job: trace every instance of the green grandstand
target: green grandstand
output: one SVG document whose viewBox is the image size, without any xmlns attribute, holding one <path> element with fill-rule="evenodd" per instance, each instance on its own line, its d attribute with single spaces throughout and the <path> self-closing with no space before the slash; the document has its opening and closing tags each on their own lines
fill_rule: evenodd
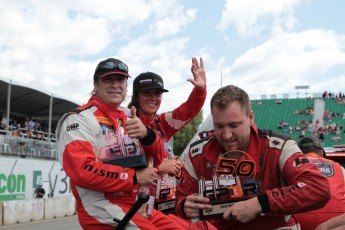
<svg viewBox="0 0 345 230">
<path fill-rule="evenodd" d="M 320 129 L 316 129 L 315 124 L 316 123 L 320 122 L 321 132 L 324 132 L 324 147 L 331 147 L 335 145 L 345 144 L 344 124 L 345 120 L 342 115 L 345 113 L 345 106 L 344 101 L 336 98 L 291 98 L 289 99 L 268 99 L 252 100 L 252 108 L 254 112 L 254 120 L 259 128 L 267 128 L 289 136 L 298 141 L 304 128 L 304 136 L 320 134 Z M 278 125 L 283 122 L 288 124 L 284 127 Z"/>
</svg>

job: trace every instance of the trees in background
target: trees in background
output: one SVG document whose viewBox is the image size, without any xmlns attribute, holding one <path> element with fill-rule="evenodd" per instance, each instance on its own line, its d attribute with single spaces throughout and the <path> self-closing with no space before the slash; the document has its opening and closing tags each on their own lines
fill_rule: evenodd
<svg viewBox="0 0 345 230">
<path fill-rule="evenodd" d="M 197 132 L 201 123 L 202 123 L 203 119 L 202 111 L 200 111 L 198 115 L 186 126 L 181 130 L 173 136 L 173 151 L 176 156 L 180 156 L 188 144 L 192 139 Z"/>
</svg>

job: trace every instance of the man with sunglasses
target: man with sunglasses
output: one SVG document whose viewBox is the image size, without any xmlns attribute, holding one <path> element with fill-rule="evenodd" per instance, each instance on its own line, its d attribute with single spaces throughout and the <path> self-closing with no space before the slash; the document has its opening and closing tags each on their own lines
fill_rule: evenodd
<svg viewBox="0 0 345 230">
<path fill-rule="evenodd" d="M 127 92 L 127 80 L 130 76 L 127 65 L 118 59 L 110 58 L 99 63 L 94 74 L 94 87 L 92 95 L 87 104 L 67 113 L 60 118 L 56 131 L 59 153 L 59 160 L 69 178 L 72 192 L 76 199 L 78 218 L 83 229 L 114 229 L 117 225 L 113 218 L 121 220 L 134 204 L 140 185 L 156 186 L 157 176 L 157 169 L 150 167 L 146 167 L 146 161 L 141 157 L 153 158 L 156 166 L 162 161 L 164 154 L 163 144 L 155 131 L 145 126 L 137 116 L 135 107 L 128 109 L 120 106 L 124 100 Z M 154 211 L 152 215 L 152 219 L 148 220 L 137 214 L 133 217 L 125 229 L 180 229 L 179 225 L 160 212 Z"/>
</svg>

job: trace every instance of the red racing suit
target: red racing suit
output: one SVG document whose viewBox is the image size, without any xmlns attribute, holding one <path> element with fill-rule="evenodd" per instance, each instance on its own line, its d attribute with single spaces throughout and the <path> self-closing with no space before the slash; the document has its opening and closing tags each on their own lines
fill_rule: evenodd
<svg viewBox="0 0 345 230">
<path fill-rule="evenodd" d="M 254 220 L 249 223 L 243 223 L 223 219 L 222 217 L 218 217 L 208 220 L 218 229 L 254 229 L 259 230 L 278 229 L 285 226 L 285 229 L 298 229 L 298 225 L 295 218 L 291 214 L 319 208 L 326 204 L 330 197 L 328 181 L 319 171 L 315 165 L 309 162 L 299 149 L 296 142 L 289 138 L 276 133 L 270 130 L 265 130 L 257 129 L 253 123 L 251 127 L 250 142 L 246 151 L 251 157 L 255 163 L 255 179 L 258 186 L 257 195 L 264 216 L 258 215 Z M 193 143 L 190 147 L 188 155 L 184 163 L 183 176 L 182 180 L 177 188 L 175 207 L 179 216 L 186 218 L 184 211 L 184 203 L 187 196 L 191 194 L 199 193 L 198 179 L 203 178 L 210 181 L 215 172 L 218 157 L 222 154 L 222 148 L 213 134 L 211 136 Z"/>
<path fill-rule="evenodd" d="M 202 108 L 206 99 L 207 92 L 206 87 L 204 89 L 200 90 L 194 87 L 191 93 L 186 101 L 172 111 L 160 113 L 155 115 L 151 117 L 146 116 L 139 112 L 139 117 L 145 125 L 157 131 L 160 137 L 164 143 L 165 157 L 163 158 L 168 159 L 169 155 L 169 151 L 168 142 L 172 136 L 182 129 L 198 115 Z M 170 184 L 176 184 L 175 179 L 165 173 L 160 175 L 161 180 L 169 180 Z M 169 210 L 170 202 L 163 207 Z M 171 208 L 173 208 L 173 199 L 171 203 Z M 174 187 L 170 189 L 175 189 Z M 175 185 L 172 186 L 175 187 Z"/>
<path fill-rule="evenodd" d="M 67 113 L 60 119 L 56 130 L 59 155 L 59 160 L 70 180 L 70 184 L 72 192 L 76 199 L 78 218 L 83 229 L 114 229 L 116 222 L 112 221 L 114 217 L 121 220 L 128 211 L 135 201 L 138 191 L 138 186 L 136 182 L 135 170 L 131 168 L 125 168 L 111 164 L 106 164 L 102 162 L 101 154 L 106 150 L 110 150 L 118 147 L 112 141 L 120 133 L 126 137 L 126 132 L 122 125 L 126 121 L 127 117 L 123 110 L 116 109 L 107 105 L 96 97 L 92 96 L 88 103 L 74 111 Z M 179 225 L 172 221 L 163 214 L 154 210 L 150 221 L 137 214 L 132 219 L 125 229 L 165 229 L 171 228 L 180 229 Z M 148 145 L 146 137 L 139 141 L 146 154 L 154 157 L 154 161 L 157 165 L 162 161 L 164 153 L 163 143 L 157 136 L 156 132 L 149 129 L 150 135 L 154 137 Z"/>
<path fill-rule="evenodd" d="M 305 155 L 311 162 L 317 165 L 319 169 L 322 173 L 328 180 L 330 185 L 331 193 L 331 198 L 327 204 L 322 208 L 304 213 L 297 214 L 295 215 L 300 223 L 301 229 L 306 230 L 314 230 L 317 226 L 326 221 L 332 218 L 340 215 L 345 213 L 345 169 L 338 163 L 328 159 L 321 157 L 314 153 L 309 153 Z"/>
<path fill-rule="evenodd" d="M 194 87 L 191 93 L 186 101 L 172 111 L 168 112 L 164 112 L 160 114 L 156 114 L 152 117 L 145 116 L 145 115 L 140 113 L 139 116 L 143 123 L 149 127 L 155 129 L 164 142 L 166 157 L 168 157 L 169 150 L 168 149 L 168 142 L 173 135 L 183 128 L 190 122 L 192 121 L 194 117 L 198 115 L 202 108 L 204 104 L 206 97 L 207 92 L 205 87 L 202 91 Z"/>
</svg>

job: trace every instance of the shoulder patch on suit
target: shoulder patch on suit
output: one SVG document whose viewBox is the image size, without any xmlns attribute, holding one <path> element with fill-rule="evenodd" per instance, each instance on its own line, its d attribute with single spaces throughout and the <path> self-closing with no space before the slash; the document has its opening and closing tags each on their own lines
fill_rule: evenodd
<svg viewBox="0 0 345 230">
<path fill-rule="evenodd" d="M 66 127 L 66 131 L 69 132 L 69 131 L 78 130 L 80 127 L 79 123 L 74 123 L 72 124 L 71 124 Z"/>
<path fill-rule="evenodd" d="M 271 130 L 265 129 L 258 129 L 258 132 L 259 136 L 266 136 L 269 142 L 269 147 L 271 148 L 275 148 L 280 150 L 283 148 L 284 144 L 287 140 L 291 140 L 291 138 L 287 136 L 277 133 Z"/>
<path fill-rule="evenodd" d="M 213 138 L 214 138 L 213 136 L 209 136 L 209 137 L 199 140 L 198 140 L 194 142 L 190 145 L 190 150 L 191 156 L 192 158 L 200 154 L 202 154 L 203 150 L 203 147 Z"/>
</svg>

